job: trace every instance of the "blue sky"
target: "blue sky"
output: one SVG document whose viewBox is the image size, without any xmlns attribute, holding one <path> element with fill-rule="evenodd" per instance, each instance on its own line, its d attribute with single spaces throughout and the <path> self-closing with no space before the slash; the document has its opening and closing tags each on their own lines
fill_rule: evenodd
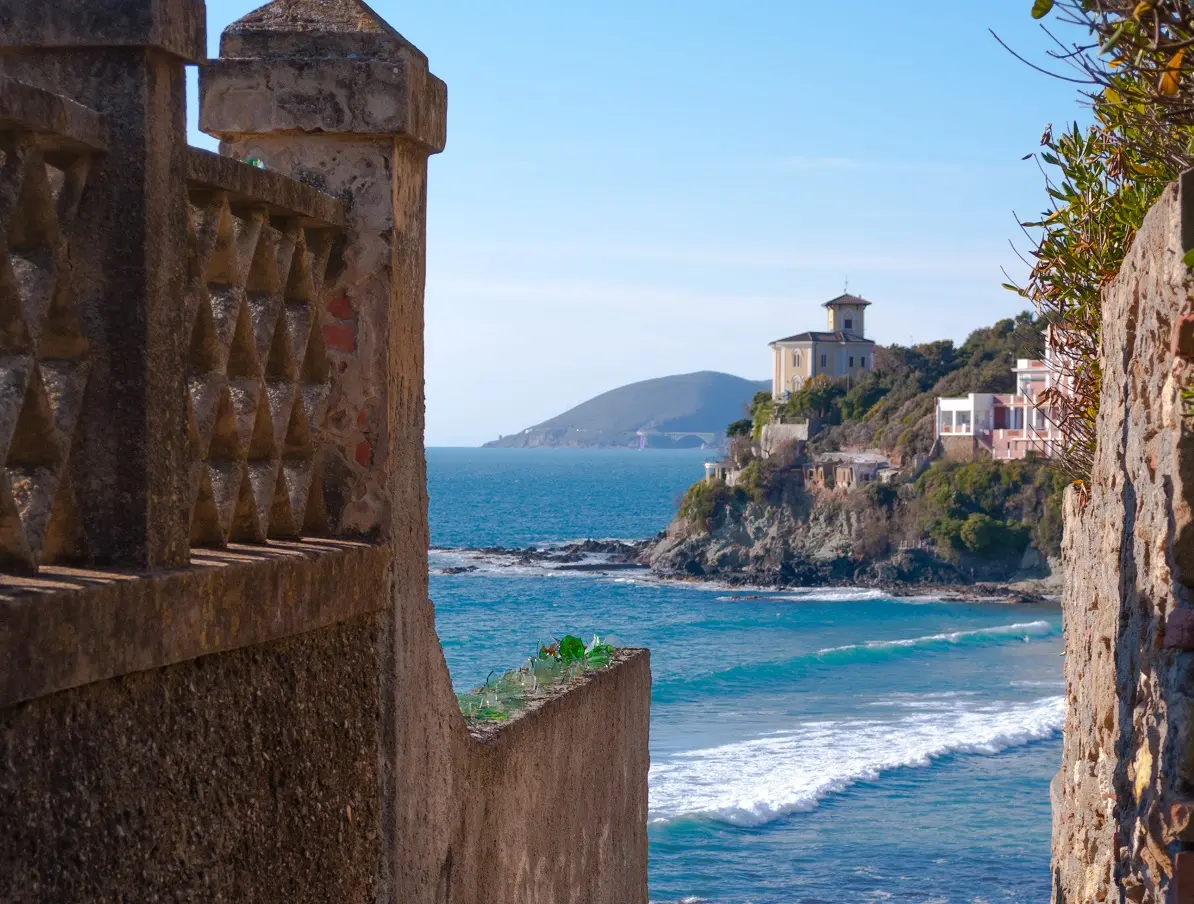
<svg viewBox="0 0 1194 904">
<path fill-rule="evenodd" d="M 427 311 L 427 444 L 474 445 L 537 423 L 607 389 L 640 379 L 710 368 L 761 380 L 769 375 L 769 340 L 823 324 L 822 302 L 848 287 L 871 300 L 867 333 L 881 343 L 956 339 L 1024 306 L 1001 287 L 1001 267 L 1024 273 L 1007 240 L 1025 246 L 1012 213 L 1036 215 L 1045 202 L 1040 173 L 1020 157 L 1036 149 L 1043 126 L 1083 116 L 1073 86 L 1040 76 L 1012 58 L 988 34 L 989 27 L 1031 58 L 1042 60 L 1047 40 L 1030 17 L 1028 0 L 825 3 L 801 0 L 545 2 L 547 1 L 376 0 L 371 5 L 430 57 L 432 70 L 449 85 L 449 148 L 431 161 Z M 217 53 L 219 31 L 258 3 L 214 0 L 208 3 L 211 53 Z"/>
</svg>

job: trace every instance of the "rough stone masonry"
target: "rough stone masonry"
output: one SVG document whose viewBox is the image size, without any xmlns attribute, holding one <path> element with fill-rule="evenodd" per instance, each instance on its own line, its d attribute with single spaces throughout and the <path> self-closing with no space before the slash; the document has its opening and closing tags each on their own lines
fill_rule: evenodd
<svg viewBox="0 0 1194 904">
<path fill-rule="evenodd" d="M 1067 581 L 1064 595 L 1066 706 L 1062 767 L 1052 786 L 1054 813 L 1053 866 L 1055 904 L 1119 901 L 1158 903 L 1194 902 L 1194 565 L 1194 280 L 1182 258 L 1194 245 L 1194 177 L 1190 174 L 1169 188 L 1148 215 L 1118 276 L 1103 297 L 1103 398 L 1098 418 L 1097 451 L 1088 496 L 1070 491 L 1064 552 Z"/>
<path fill-rule="evenodd" d="M 227 29 L 219 61 L 206 62 L 203 0 L 0 0 L 0 901 L 389 902 L 393 904 L 645 904 L 650 665 L 647 651 L 633 651 L 522 718 L 489 733 L 469 732 L 458 709 L 427 596 L 427 505 L 423 443 L 423 315 L 428 159 L 445 148 L 447 92 L 422 53 L 360 0 L 275 0 Z M 186 147 L 184 71 L 200 64 L 202 128 L 222 139 L 222 157 Z"/>
</svg>

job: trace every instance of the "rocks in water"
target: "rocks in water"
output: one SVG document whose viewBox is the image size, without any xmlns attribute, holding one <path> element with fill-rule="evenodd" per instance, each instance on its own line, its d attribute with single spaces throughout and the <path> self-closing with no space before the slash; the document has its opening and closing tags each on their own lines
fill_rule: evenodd
<svg viewBox="0 0 1194 904">
<path fill-rule="evenodd" d="M 485 558 L 488 564 L 510 567 L 521 566 L 540 566 L 564 570 L 587 571 L 615 570 L 643 567 L 638 560 L 650 541 L 600 540 L 590 539 L 558 546 L 515 548 L 497 546 L 443 550 L 458 553 L 466 553 Z M 477 570 L 477 566 L 460 566 L 440 570 L 439 574 L 458 574 Z"/>
</svg>

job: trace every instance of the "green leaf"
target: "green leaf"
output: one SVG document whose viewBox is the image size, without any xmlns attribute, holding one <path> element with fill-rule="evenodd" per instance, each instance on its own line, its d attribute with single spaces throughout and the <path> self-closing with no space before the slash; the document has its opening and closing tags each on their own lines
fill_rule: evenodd
<svg viewBox="0 0 1194 904">
<path fill-rule="evenodd" d="M 1188 268 L 1194 268 L 1194 249 L 1190 250 L 1183 257 L 1183 264 Z"/>
<path fill-rule="evenodd" d="M 1121 24 L 1105 42 L 1098 48 L 1098 53 L 1102 54 L 1106 54 L 1111 52 L 1123 37 L 1126 33 L 1126 24 Z"/>
<path fill-rule="evenodd" d="M 1031 10 L 1031 14 L 1034 19 L 1040 19 L 1046 16 L 1052 9 L 1054 5 L 1054 0 L 1035 0 Z"/>
</svg>

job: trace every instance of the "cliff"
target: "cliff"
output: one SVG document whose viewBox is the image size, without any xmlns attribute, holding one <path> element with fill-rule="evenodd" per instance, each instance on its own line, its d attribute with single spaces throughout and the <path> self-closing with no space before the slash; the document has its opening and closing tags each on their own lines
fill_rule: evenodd
<svg viewBox="0 0 1194 904">
<path fill-rule="evenodd" d="M 732 582 L 792 585 L 850 584 L 896 587 L 960 585 L 983 581 L 1040 581 L 1050 579 L 1059 549 L 1062 481 L 1039 462 L 936 463 L 915 480 L 910 475 L 889 484 L 871 484 L 847 491 L 806 486 L 800 459 L 784 460 L 783 453 L 748 465 L 733 488 L 719 482 L 697 484 L 689 491 L 674 522 L 643 554 L 643 562 L 662 574 L 714 577 Z"/>
</svg>

